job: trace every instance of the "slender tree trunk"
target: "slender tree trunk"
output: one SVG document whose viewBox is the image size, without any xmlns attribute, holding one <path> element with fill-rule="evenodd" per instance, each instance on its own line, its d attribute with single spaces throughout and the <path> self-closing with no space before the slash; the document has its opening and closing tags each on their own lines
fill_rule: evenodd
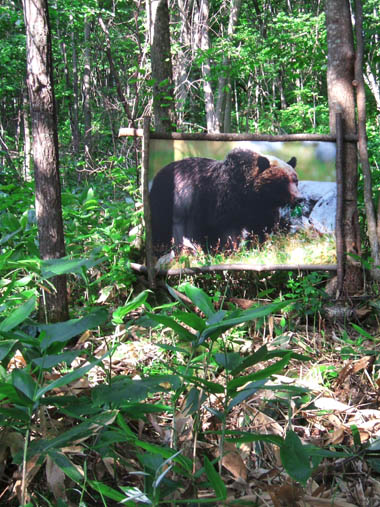
<svg viewBox="0 0 380 507">
<path fill-rule="evenodd" d="M 216 114 L 219 131 L 229 132 L 226 128 L 230 129 L 231 122 L 231 118 L 226 116 L 231 115 L 231 82 L 229 74 L 230 58 L 226 55 L 223 59 L 223 74 L 219 77 L 218 84 L 218 97 L 216 107 Z M 230 10 L 230 14 L 227 32 L 227 37 L 231 38 L 235 31 L 240 13 L 241 4 L 241 0 L 231 0 Z"/>
<path fill-rule="evenodd" d="M 31 135 L 29 121 L 29 107 L 27 95 L 27 90 L 23 89 L 23 106 L 22 111 L 23 119 L 24 141 L 24 149 L 23 172 L 23 178 L 27 181 L 31 181 L 32 177 L 31 164 Z"/>
<path fill-rule="evenodd" d="M 19 175 L 16 167 L 14 164 L 10 153 L 8 147 L 1 134 L 0 135 L 0 147 L 4 155 L 5 160 L 6 160 L 9 167 L 13 172 L 17 180 L 18 178 L 19 180 Z"/>
<path fill-rule="evenodd" d="M 36 196 L 36 210 L 40 256 L 43 260 L 60 258 L 65 255 L 59 170 L 57 123 L 52 74 L 52 59 L 51 40 L 47 0 L 23 0 L 23 5 L 27 39 L 27 82 L 31 111 L 33 146 L 33 156 L 35 176 Z M 49 280 L 54 284 L 55 290 L 44 291 L 43 295 L 45 315 L 45 319 L 51 322 L 62 321 L 68 319 L 68 311 L 66 281 L 66 276 L 58 276 Z M 40 319 L 43 314 L 40 307 Z"/>
<path fill-rule="evenodd" d="M 361 0 L 355 0 L 355 14 L 356 42 L 357 46 L 356 50 L 355 71 L 356 99 L 357 105 L 358 127 L 358 148 L 360 160 L 362 168 L 364 183 L 364 195 L 367 223 L 367 230 L 370 246 L 372 258 L 375 266 L 380 266 L 379 247 L 379 240 L 377 232 L 376 214 L 372 194 L 372 181 L 368 155 L 366 125 L 366 107 L 365 86 L 363 72 L 364 42 L 363 39 L 363 16 Z M 372 270 L 372 274 L 376 279 L 380 280 L 380 269 L 377 267 Z"/>
<path fill-rule="evenodd" d="M 330 117 L 330 131 L 335 134 L 335 112 L 342 112 L 345 133 L 349 134 L 356 133 L 355 108 L 355 101 L 353 85 L 355 57 L 349 0 L 326 0 L 326 16 L 328 51 L 328 59 L 327 80 Z M 360 234 L 358 222 L 357 197 L 357 151 L 356 144 L 347 142 L 344 145 L 343 155 L 344 159 L 343 164 L 344 168 L 343 181 L 343 225 L 344 246 L 346 254 L 344 276 L 344 290 L 346 294 L 353 294 L 362 286 L 361 265 L 347 254 L 360 254 Z"/>
<path fill-rule="evenodd" d="M 92 119 L 90 99 L 91 87 L 90 81 L 91 69 L 90 44 L 91 26 L 88 17 L 85 22 L 84 31 L 84 43 L 85 41 L 84 57 L 83 92 L 83 103 L 84 125 L 84 149 L 85 153 L 86 169 L 91 169 L 91 144 Z"/>
<path fill-rule="evenodd" d="M 219 127 L 216 116 L 214 97 L 211 84 L 211 65 L 208 57 L 205 57 L 202 64 L 203 90 L 204 90 L 205 106 L 206 116 L 207 132 L 212 133 L 219 132 Z M 198 15 L 199 41 L 199 47 L 205 54 L 210 50 L 209 29 L 209 5 L 208 0 L 200 0 Z"/>
<path fill-rule="evenodd" d="M 188 95 L 188 76 L 191 63 L 191 21 L 193 0 L 178 0 L 179 21 L 180 21 L 179 47 L 175 59 L 175 63 L 173 69 L 173 76 L 176 84 L 175 89 L 175 108 L 177 115 L 177 120 L 179 125 L 183 124 L 186 99 Z"/>
<path fill-rule="evenodd" d="M 169 21 L 169 13 L 167 0 L 149 0 L 149 24 L 150 36 L 152 77 L 154 81 L 153 90 L 153 106 L 155 130 L 158 132 L 171 132 L 175 126 L 173 77 L 172 68 Z"/>
<path fill-rule="evenodd" d="M 122 105 L 126 116 L 129 121 L 132 122 L 132 116 L 129 107 L 128 102 L 123 90 L 119 76 L 118 72 L 114 64 L 111 49 L 111 43 L 108 29 L 100 15 L 98 19 L 101 28 L 105 34 L 106 40 L 106 51 L 108 62 L 109 62 L 111 75 L 112 75 L 116 85 L 117 94 Z"/>
<path fill-rule="evenodd" d="M 73 153 L 78 156 L 79 153 L 80 138 L 79 123 L 78 106 L 79 102 L 78 81 L 78 71 L 77 54 L 75 36 L 74 24 L 72 15 L 70 15 L 70 22 L 72 26 L 71 36 L 72 56 L 72 88 L 73 92 L 72 111 L 72 124 L 73 146 Z"/>
<path fill-rule="evenodd" d="M 380 114 L 380 85 L 371 69 L 370 65 L 367 63 L 366 67 L 366 71 L 364 77 L 367 85 L 371 91 L 375 100 L 377 109 L 379 114 Z"/>
<path fill-rule="evenodd" d="M 75 99 L 75 93 L 71 94 L 72 88 L 67 53 L 66 44 L 63 40 L 58 25 L 57 29 L 59 37 L 61 41 L 60 45 L 63 59 L 64 67 L 64 73 L 66 84 L 66 89 L 69 93 L 68 94 L 68 108 L 69 112 L 70 122 L 72 137 L 73 142 L 72 147 L 74 153 L 77 154 L 79 150 L 78 127 L 77 117 L 76 122 L 74 117 Z"/>
</svg>

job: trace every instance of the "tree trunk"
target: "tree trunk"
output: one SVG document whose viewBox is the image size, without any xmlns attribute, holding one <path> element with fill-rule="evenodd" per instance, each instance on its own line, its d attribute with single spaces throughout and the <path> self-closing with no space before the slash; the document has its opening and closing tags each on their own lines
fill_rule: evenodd
<svg viewBox="0 0 380 507">
<path fill-rule="evenodd" d="M 79 104 L 78 81 L 78 74 L 77 53 L 75 39 L 74 21 L 72 15 L 70 15 L 70 20 L 72 27 L 71 37 L 72 53 L 72 88 L 73 92 L 72 113 L 72 124 L 73 146 L 73 153 L 77 156 L 79 153 L 80 136 L 79 127 L 78 111 L 79 109 L 78 104 Z"/>
<path fill-rule="evenodd" d="M 149 24 L 151 51 L 151 59 L 152 77 L 154 81 L 153 90 L 153 101 L 154 123 L 156 132 L 172 132 L 175 126 L 174 98 L 172 66 L 169 24 L 169 13 L 167 0 L 150 0 L 149 7 Z"/>
<path fill-rule="evenodd" d="M 216 114 L 219 131 L 229 132 L 226 127 L 229 129 L 231 124 L 231 118 L 227 116 L 231 114 L 231 82 L 229 74 L 230 58 L 226 55 L 223 60 L 223 74 L 219 77 L 218 84 L 218 97 L 216 107 Z M 230 10 L 230 14 L 227 33 L 228 38 L 231 38 L 237 25 L 241 6 L 241 0 L 231 0 Z"/>
<path fill-rule="evenodd" d="M 355 57 L 349 0 L 326 0 L 326 16 L 328 51 L 328 63 L 327 76 L 328 96 L 330 115 L 330 131 L 335 134 L 335 112 L 342 112 L 345 134 L 352 134 L 356 132 L 354 91 L 352 83 L 354 78 L 354 65 Z M 343 291 L 347 294 L 354 294 L 362 285 L 362 280 L 360 263 L 352 259 L 348 254 L 360 254 L 360 235 L 358 221 L 357 198 L 357 149 L 354 143 L 345 142 L 343 153 L 344 160 L 343 189 L 343 224 L 344 248 L 346 253 Z"/>
<path fill-rule="evenodd" d="M 36 210 L 40 256 L 43 260 L 60 258 L 65 255 L 59 170 L 57 123 L 52 74 L 52 58 L 50 30 L 47 0 L 23 0 L 23 5 L 27 39 L 27 82 L 31 112 L 33 146 L 32 150 L 34 163 L 36 195 Z M 66 281 L 66 276 L 58 276 L 49 280 L 54 284 L 55 290 L 44 291 L 43 296 L 45 319 L 51 322 L 62 321 L 68 319 L 68 311 Z M 40 318 L 44 315 L 40 306 Z"/>
<path fill-rule="evenodd" d="M 178 0 L 178 7 L 180 24 L 181 26 L 179 36 L 179 46 L 175 57 L 175 61 L 173 69 L 173 75 L 175 82 L 175 108 L 177 115 L 178 126 L 179 125 L 183 124 L 185 114 L 185 105 L 188 94 L 189 85 L 188 80 L 188 76 L 190 71 L 192 55 L 191 54 L 191 26 L 192 8 L 193 0 Z"/>
<path fill-rule="evenodd" d="M 379 114 L 380 114 L 380 86 L 376 79 L 376 78 L 370 67 L 369 63 L 367 63 L 366 67 L 366 71 L 364 77 L 367 85 L 371 91 L 375 100 L 377 109 Z"/>
<path fill-rule="evenodd" d="M 122 85 L 120 79 L 119 74 L 113 60 L 111 49 L 111 42 L 108 29 L 105 24 L 101 16 L 98 17 L 99 24 L 105 35 L 106 39 L 106 53 L 110 68 L 110 72 L 115 82 L 118 96 L 124 110 L 126 116 L 130 123 L 132 122 L 132 118 L 127 99 L 124 93 Z"/>
<path fill-rule="evenodd" d="M 204 92 L 207 129 L 207 133 L 212 133 L 219 132 L 219 126 L 216 118 L 214 97 L 211 84 L 211 65 L 208 57 L 204 57 L 202 65 L 203 88 Z M 208 0 L 200 0 L 199 10 L 197 14 L 198 18 L 199 37 L 198 39 L 199 47 L 206 55 L 210 48 L 208 19 L 209 21 L 209 7 Z"/>
<path fill-rule="evenodd" d="M 358 149 L 362 169 L 364 184 L 364 196 L 367 224 L 367 232 L 370 245 L 372 259 L 375 267 L 372 270 L 372 276 L 380 281 L 380 271 L 378 267 L 380 263 L 379 252 L 379 240 L 377 234 L 376 214 L 372 194 L 372 181 L 368 153 L 366 123 L 366 107 L 365 86 L 363 72 L 364 44 L 363 35 L 363 16 L 361 0 L 355 0 L 355 14 L 356 44 L 355 79 L 358 125 Z"/>
<path fill-rule="evenodd" d="M 27 181 L 31 181 L 32 177 L 31 164 L 31 135 L 29 121 L 29 107 L 27 95 L 27 91 L 24 87 L 23 92 L 23 104 L 22 113 L 23 119 L 24 141 L 24 149 L 23 172 L 23 178 Z"/>
<path fill-rule="evenodd" d="M 90 81 L 91 69 L 90 46 L 91 23 L 87 17 L 86 19 L 84 29 L 84 43 L 85 41 L 84 57 L 83 92 L 83 103 L 84 125 L 84 146 L 86 166 L 87 171 L 91 168 L 91 144 L 92 118 L 90 100 Z"/>
</svg>

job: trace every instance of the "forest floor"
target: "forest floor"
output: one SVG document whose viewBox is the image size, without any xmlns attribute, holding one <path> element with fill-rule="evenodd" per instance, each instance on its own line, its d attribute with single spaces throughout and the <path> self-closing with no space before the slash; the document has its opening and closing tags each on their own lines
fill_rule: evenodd
<svg viewBox="0 0 380 507">
<path fill-rule="evenodd" d="M 173 392 L 151 394 L 143 403 L 172 408 L 168 410 L 148 410 L 140 417 L 127 417 L 126 422 L 148 451 L 171 446 L 192 462 L 193 481 L 180 477 L 175 467 L 168 463 L 162 470 L 166 480 L 179 483 L 168 500 L 164 495 L 152 504 L 145 496 L 126 505 L 150 504 L 170 505 L 188 499 L 191 505 L 208 501 L 210 505 L 317 506 L 333 505 L 338 507 L 380 505 L 380 382 L 378 360 L 380 349 L 380 332 L 371 308 L 366 307 L 345 322 L 329 320 L 319 312 L 311 316 L 287 315 L 291 326 L 284 326 L 283 315 L 276 314 L 235 329 L 230 336 L 225 337 L 233 352 L 243 357 L 250 357 L 264 346 L 270 351 L 287 350 L 309 359 L 305 360 L 292 359 L 281 372 L 271 375 L 269 381 L 249 397 L 231 407 L 225 419 L 219 416 L 226 410 L 226 370 L 201 359 L 192 373 L 214 385 L 219 384 L 223 389 L 204 389 L 199 395 L 197 410 L 189 410 L 189 388 L 182 391 L 173 402 Z M 93 388 L 102 384 L 109 373 L 113 376 L 124 375 L 136 380 L 156 374 L 172 373 L 186 363 L 186 351 L 182 345 L 176 351 L 172 329 L 166 327 L 152 328 L 139 324 L 142 313 L 139 309 L 132 315 L 128 325 L 117 328 L 118 346 L 114 354 L 92 369 L 89 376 L 55 390 L 55 396 L 78 396 L 78 402 L 89 399 Z M 87 454 L 85 467 L 90 478 L 116 489 L 120 486 L 146 491 L 146 480 L 139 455 L 129 442 L 117 441 L 115 454 L 103 454 L 99 447 Z M 313 463 L 312 472 L 305 482 L 292 480 L 287 472 L 292 466 L 288 456 L 281 455 L 280 447 L 268 439 L 232 441 L 228 436 L 240 433 L 284 438 L 290 429 L 297 434 L 304 446 L 311 445 L 336 454 Z M 30 491 L 48 488 L 57 497 L 69 481 L 53 467 L 43 475 L 39 464 L 33 461 L 30 465 L 28 485 Z M 75 349 L 92 350 L 94 357 L 99 358 L 114 344 L 115 334 L 106 336 L 86 331 L 75 345 Z M 205 456 L 213 463 L 227 491 L 226 499 L 214 502 L 215 489 L 209 488 L 204 469 Z M 46 408 L 45 425 L 56 433 L 75 427 L 76 421 L 68 416 L 62 418 L 55 409 Z M 79 438 L 61 451 L 80 465 L 92 435 L 89 430 L 88 436 Z M 91 500 L 91 494 L 82 506 L 121 505 L 112 499 Z M 20 477 L 8 469 L 10 483 L 7 488 L 16 494 Z M 302 469 L 304 458 L 294 446 L 294 469 Z M 259 362 L 243 371 L 248 376 L 263 369 L 263 363 Z M 80 367 L 87 363 L 80 355 L 71 366 Z M 23 360 L 15 356 L 13 366 Z M 79 505 L 68 500 L 64 505 Z M 284 459 L 288 459 L 288 467 L 284 467 Z M 51 372 L 53 379 L 60 373 Z"/>
<path fill-rule="evenodd" d="M 372 329 L 366 338 L 364 328 L 360 326 L 348 336 L 346 324 L 328 324 L 319 316 L 312 326 L 299 322 L 294 331 L 283 333 L 280 346 L 310 357 L 310 362 L 292 361 L 281 375 L 273 375 L 271 382 L 231 410 L 228 416 L 226 429 L 285 437 L 287 429 L 292 428 L 305 444 L 312 444 L 327 450 L 343 452 L 339 458 L 323 459 L 305 485 L 292 481 L 282 465 L 279 447 L 269 442 L 246 442 L 239 445 L 225 441 L 219 472 L 227 488 L 227 499 L 217 505 L 232 505 L 315 506 L 334 505 L 338 507 L 380 505 L 380 440 L 380 411 L 379 407 L 380 385 L 378 374 L 377 358 L 380 351 L 380 333 Z M 184 400 L 178 400 L 177 410 L 173 417 L 150 415 L 148 421 L 140 422 L 139 432 L 152 442 L 162 445 L 171 441 L 175 432 L 178 449 L 193 460 L 194 472 L 200 468 L 205 453 L 212 460 L 220 456 L 221 442 L 214 433 L 222 430 L 220 419 L 209 409 L 201 408 L 198 420 L 186 413 Z M 155 339 L 162 342 L 162 336 L 141 338 L 141 329 L 134 334 L 140 338 L 125 343 L 118 369 L 127 375 L 139 375 L 142 362 L 149 370 L 163 351 L 155 345 Z M 273 336 L 274 318 L 269 318 L 266 326 L 258 331 L 254 326 L 239 341 L 239 353 L 249 355 L 264 345 L 270 350 L 276 350 L 280 341 Z M 308 396 L 292 398 L 270 388 L 270 384 L 299 386 L 308 390 Z M 215 412 L 223 411 L 223 398 L 212 394 L 207 401 Z M 172 499 L 192 498 L 190 486 L 178 492 Z M 224 374 L 213 371 L 209 380 L 225 384 Z M 215 492 L 206 490 L 198 491 L 198 498 L 211 498 Z M 260 364 L 244 372 L 249 374 L 261 368 Z"/>
</svg>

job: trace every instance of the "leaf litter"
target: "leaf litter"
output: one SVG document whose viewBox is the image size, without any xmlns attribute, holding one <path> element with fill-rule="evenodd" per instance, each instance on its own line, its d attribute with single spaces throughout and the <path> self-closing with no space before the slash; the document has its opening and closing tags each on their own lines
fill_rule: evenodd
<svg viewBox="0 0 380 507">
<path fill-rule="evenodd" d="M 350 354 L 342 358 L 342 346 L 335 347 L 337 332 L 335 328 L 322 332 L 308 329 L 307 333 L 290 333 L 284 347 L 300 354 L 308 353 L 312 359 L 308 363 L 292 360 L 282 374 L 273 375 L 265 386 L 231 409 L 224 424 L 218 415 L 224 410 L 225 392 L 209 394 L 203 398 L 200 391 L 198 410 L 189 410 L 184 392 L 177 399 L 174 412 L 149 413 L 148 417 L 125 418 L 140 440 L 153 445 L 173 447 L 192 462 L 192 473 L 198 474 L 200 482 L 196 494 L 199 499 L 213 498 L 216 489 L 208 489 L 204 468 L 205 455 L 213 464 L 226 489 L 226 496 L 217 505 L 330 506 L 342 507 L 372 505 L 380 505 L 380 422 L 379 398 L 380 390 L 376 367 L 376 359 L 380 345 L 361 343 L 361 351 L 370 346 L 371 354 Z M 166 330 L 150 335 L 146 328 L 132 326 L 122 333 L 117 353 L 93 369 L 89 378 L 55 390 L 55 396 L 75 395 L 82 399 L 91 396 L 91 390 L 105 381 L 107 369 L 112 376 L 123 375 L 136 379 L 148 374 L 159 364 L 169 364 L 171 355 L 156 344 L 165 341 L 172 343 L 172 333 Z M 313 469 L 311 476 L 303 483 L 291 479 L 284 469 L 279 446 L 269 441 L 244 441 L 235 443 L 228 432 L 273 435 L 285 439 L 290 428 L 299 438 L 302 446 L 311 445 L 327 450 L 344 452 L 342 456 L 322 459 Z M 87 473 L 114 488 L 125 487 L 134 488 L 144 496 L 144 475 L 139 456 L 122 439 L 116 443 L 114 456 L 103 456 L 94 450 L 86 458 Z M 83 457 L 98 434 L 115 420 L 111 415 L 105 423 L 89 426 L 88 434 L 75 437 L 60 451 L 70 460 L 73 470 L 66 475 L 49 456 L 46 462 L 46 482 L 43 486 L 59 501 L 67 501 L 67 486 L 75 483 L 75 468 L 83 475 Z M 0 441 L 0 465 L 3 479 L 7 484 L 0 497 L 19 498 L 20 475 L 17 469 L 9 473 L 9 463 L 19 452 L 21 443 L 4 429 Z M 276 340 L 273 336 L 273 319 L 269 318 L 270 332 L 260 334 L 253 329 L 238 343 L 243 355 L 255 353 L 265 342 L 269 350 L 277 350 Z M 63 418 L 47 407 L 46 431 L 57 436 L 76 422 L 68 415 Z M 94 356 L 100 358 L 115 336 L 102 337 L 97 348 L 96 339 L 88 333 L 76 345 L 81 348 L 95 347 Z M 35 458 L 28 463 L 27 493 L 41 487 L 41 463 Z M 172 392 L 163 392 L 148 396 L 147 403 L 172 406 Z M 194 487 L 181 484 L 171 498 L 173 502 L 194 497 Z M 303 396 L 293 397 L 273 386 L 292 386 L 305 389 Z M 209 380 L 225 386 L 224 372 L 209 370 Z M 169 465 L 166 476 L 172 480 L 178 480 L 175 469 Z M 74 360 L 78 368 L 86 363 L 86 357 L 79 356 Z M 259 362 L 244 373 L 252 373 L 262 368 Z M 301 459 L 294 447 L 294 460 Z M 108 500 L 107 505 L 119 505 L 114 500 Z M 36 423 L 34 439 L 40 430 Z"/>
</svg>

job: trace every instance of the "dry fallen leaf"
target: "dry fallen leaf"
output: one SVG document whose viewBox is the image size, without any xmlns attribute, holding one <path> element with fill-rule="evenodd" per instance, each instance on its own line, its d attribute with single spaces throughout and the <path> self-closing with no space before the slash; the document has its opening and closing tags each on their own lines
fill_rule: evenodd
<svg viewBox="0 0 380 507">
<path fill-rule="evenodd" d="M 65 479 L 65 475 L 63 471 L 59 468 L 49 456 L 47 456 L 46 463 L 46 476 L 47 482 L 49 489 L 53 494 L 57 501 L 60 499 L 67 502 L 67 498 L 66 493 L 64 481 Z"/>
<path fill-rule="evenodd" d="M 30 495 L 28 491 L 28 487 L 31 482 L 37 473 L 40 469 L 43 463 L 37 463 L 41 455 L 35 455 L 26 463 L 25 480 L 24 488 L 25 494 L 24 501 L 29 503 L 30 499 Z M 21 466 L 19 471 L 15 472 L 14 476 L 18 477 L 15 481 L 13 487 L 13 491 L 17 496 L 21 505 L 23 503 L 22 500 L 23 483 L 22 478 L 19 478 L 22 474 Z"/>
<path fill-rule="evenodd" d="M 342 425 L 341 427 L 337 428 L 331 433 L 326 441 L 326 446 L 334 444 L 338 444 L 342 443 L 345 435 L 345 429 Z"/>
<path fill-rule="evenodd" d="M 229 442 L 224 442 L 223 456 L 222 461 L 222 465 L 233 475 L 235 479 L 247 482 L 247 470 L 245 465 L 238 450 L 235 445 Z"/>
<path fill-rule="evenodd" d="M 346 404 L 339 402 L 339 401 L 332 398 L 325 397 L 321 397 L 314 401 L 315 406 L 319 409 L 324 410 L 331 410 L 335 412 L 347 412 L 356 410 L 355 408 Z"/>
<path fill-rule="evenodd" d="M 269 489 L 269 493 L 275 506 L 295 506 L 300 505 L 297 503 L 303 495 L 303 492 L 301 488 L 292 483 L 286 483 L 280 486 L 274 487 Z"/>
</svg>

